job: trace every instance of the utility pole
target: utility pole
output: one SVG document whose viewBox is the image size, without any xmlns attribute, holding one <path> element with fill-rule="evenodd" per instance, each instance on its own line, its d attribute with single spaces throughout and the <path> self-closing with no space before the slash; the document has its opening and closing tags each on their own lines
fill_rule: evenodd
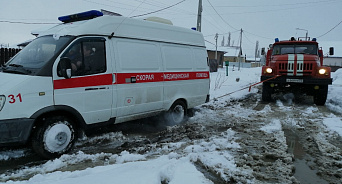
<svg viewBox="0 0 342 184">
<path fill-rule="evenodd" d="M 216 33 L 215 38 L 216 44 L 215 57 L 216 62 L 217 60 L 217 45 L 218 33 Z"/>
<path fill-rule="evenodd" d="M 296 30 L 301 30 L 306 31 L 306 35 L 305 40 L 308 41 L 309 41 L 308 38 L 308 30 L 299 28 L 296 28 Z"/>
<path fill-rule="evenodd" d="M 198 10 L 197 25 L 197 31 L 201 32 L 201 26 L 202 12 L 203 11 L 202 4 L 202 0 L 199 0 Z"/>
<path fill-rule="evenodd" d="M 243 31 L 241 27 L 240 36 L 240 49 L 239 54 L 238 58 L 239 56 L 239 62 L 238 69 L 240 72 L 240 65 L 242 58 L 242 35 Z"/>
<path fill-rule="evenodd" d="M 255 55 L 255 61 L 256 63 L 256 59 L 259 55 L 258 54 L 259 47 L 258 49 L 259 45 L 259 41 L 256 41 Z"/>
<path fill-rule="evenodd" d="M 228 40 L 227 46 L 230 47 L 231 46 L 230 41 L 231 43 L 231 33 L 229 31 Z"/>
</svg>

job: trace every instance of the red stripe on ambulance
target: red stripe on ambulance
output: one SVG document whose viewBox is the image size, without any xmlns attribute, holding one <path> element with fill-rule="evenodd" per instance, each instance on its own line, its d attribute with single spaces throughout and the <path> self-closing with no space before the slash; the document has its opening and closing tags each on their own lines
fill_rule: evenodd
<svg viewBox="0 0 342 184">
<path fill-rule="evenodd" d="M 108 74 L 89 76 L 79 77 L 75 77 L 70 79 L 66 79 L 54 80 L 54 89 L 76 88 L 81 87 L 99 86 L 104 85 L 120 84 L 139 83 L 155 82 L 172 81 L 190 80 L 203 79 L 209 79 L 209 74 L 208 70 L 203 72 L 168 72 L 162 73 L 164 72 L 148 73 L 120 73 L 114 74 L 116 81 L 112 83 L 113 78 L 112 74 Z"/>
<path fill-rule="evenodd" d="M 80 77 L 76 77 L 68 79 L 54 80 L 54 89 L 61 89 L 72 88 L 85 87 L 94 86 L 111 85 L 112 83 L 112 74 L 105 74 L 101 75 L 88 76 Z"/>
</svg>

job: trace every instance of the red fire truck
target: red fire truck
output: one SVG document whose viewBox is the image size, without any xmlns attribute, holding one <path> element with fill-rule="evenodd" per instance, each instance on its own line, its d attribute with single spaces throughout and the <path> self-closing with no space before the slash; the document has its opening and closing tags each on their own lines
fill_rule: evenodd
<svg viewBox="0 0 342 184">
<path fill-rule="evenodd" d="M 290 40 L 284 41 L 280 41 L 276 37 L 275 43 L 271 45 L 266 54 L 266 64 L 262 68 L 261 81 L 263 81 L 262 100 L 267 102 L 272 100 L 271 95 L 274 93 L 282 91 L 290 91 L 294 93 L 304 93 L 313 96 L 314 103 L 317 105 L 324 105 L 327 99 L 328 85 L 332 84 L 331 71 L 330 67 L 323 66 L 323 50 L 319 47 L 315 38 L 310 41 L 306 38 L 304 42 L 301 38 L 295 39 L 293 36 Z M 333 48 L 330 48 L 329 54 L 333 56 Z"/>
</svg>

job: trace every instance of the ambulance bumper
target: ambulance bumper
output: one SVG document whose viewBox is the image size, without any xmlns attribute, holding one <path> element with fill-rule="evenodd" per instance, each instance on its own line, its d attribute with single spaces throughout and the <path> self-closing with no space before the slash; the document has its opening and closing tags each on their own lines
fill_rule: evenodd
<svg viewBox="0 0 342 184">
<path fill-rule="evenodd" d="M 29 137 L 31 132 L 34 121 L 34 119 L 31 119 L 25 118 L 23 119 L 16 119 L 4 120 L 0 120 L 0 146 L 17 146 L 13 144 L 25 144 Z"/>
</svg>

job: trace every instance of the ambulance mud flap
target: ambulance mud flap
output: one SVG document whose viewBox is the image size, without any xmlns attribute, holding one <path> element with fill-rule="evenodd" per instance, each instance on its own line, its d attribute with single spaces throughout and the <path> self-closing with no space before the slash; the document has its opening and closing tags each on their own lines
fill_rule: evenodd
<svg viewBox="0 0 342 184">
<path fill-rule="evenodd" d="M 11 145 L 14 143 L 25 144 L 28 139 L 30 135 L 31 131 L 34 121 L 34 119 L 12 119 L 10 120 L 1 120 L 0 123 L 0 145 L 4 146 Z"/>
</svg>

